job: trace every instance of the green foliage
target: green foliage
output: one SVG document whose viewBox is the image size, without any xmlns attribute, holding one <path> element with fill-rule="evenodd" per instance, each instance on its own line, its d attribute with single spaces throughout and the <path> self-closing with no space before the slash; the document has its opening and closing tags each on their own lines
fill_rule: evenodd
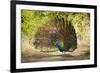
<svg viewBox="0 0 100 73">
<path fill-rule="evenodd" d="M 64 18 L 66 20 L 71 21 L 71 22 L 75 29 L 77 34 L 77 37 L 80 39 L 86 39 L 87 37 L 87 41 L 89 39 L 89 35 L 90 23 L 90 17 L 89 13 L 85 13 L 73 12 L 63 12 L 49 11 L 44 11 L 30 10 L 21 10 L 21 18 L 22 32 L 23 34 L 30 35 L 35 34 L 39 29 L 39 27 L 47 25 L 48 23 L 52 23 L 51 20 L 52 20 L 56 17 L 60 18 Z M 84 33 L 84 37 L 83 35 Z"/>
</svg>

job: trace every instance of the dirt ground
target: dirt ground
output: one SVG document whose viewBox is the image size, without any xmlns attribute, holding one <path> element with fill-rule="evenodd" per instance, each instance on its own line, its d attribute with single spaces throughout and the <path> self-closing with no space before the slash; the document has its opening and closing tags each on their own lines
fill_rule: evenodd
<svg viewBox="0 0 100 73">
<path fill-rule="evenodd" d="M 85 60 L 90 59 L 90 52 L 89 54 L 90 50 L 89 47 L 90 49 L 90 47 L 82 43 L 80 43 L 77 47 L 77 49 L 72 52 L 67 53 L 63 54 L 62 53 L 58 51 L 50 52 L 42 52 L 39 50 L 34 49 L 34 47 L 32 47 L 29 43 L 28 44 L 26 40 L 25 43 L 24 41 L 22 45 L 21 56 L 21 62 L 24 63 L 34 62 L 49 61 L 66 61 L 73 60 L 71 61 L 76 60 Z"/>
<path fill-rule="evenodd" d="M 76 51 L 72 52 L 71 52 L 63 54 L 58 51 L 56 52 L 51 52 L 53 53 L 49 52 L 44 52 L 32 51 L 28 52 L 28 50 L 26 55 L 24 54 L 23 53 L 21 57 L 21 61 L 22 63 L 35 62 L 48 61 L 63 61 L 76 60 L 85 60 L 90 59 L 90 54 L 88 53 L 84 53 L 83 51 L 78 53 L 78 51 L 74 52 Z M 81 54 L 80 55 L 80 53 L 81 53 Z M 82 53 L 83 53 L 83 54 L 82 55 Z"/>
</svg>

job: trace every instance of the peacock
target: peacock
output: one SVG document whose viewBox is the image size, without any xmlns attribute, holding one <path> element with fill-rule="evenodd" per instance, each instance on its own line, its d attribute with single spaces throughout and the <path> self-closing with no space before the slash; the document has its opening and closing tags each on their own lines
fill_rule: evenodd
<svg viewBox="0 0 100 73">
<path fill-rule="evenodd" d="M 60 40 L 56 40 L 55 45 L 56 48 L 61 52 L 63 53 L 61 54 L 65 54 L 65 51 L 62 45 Z"/>
</svg>

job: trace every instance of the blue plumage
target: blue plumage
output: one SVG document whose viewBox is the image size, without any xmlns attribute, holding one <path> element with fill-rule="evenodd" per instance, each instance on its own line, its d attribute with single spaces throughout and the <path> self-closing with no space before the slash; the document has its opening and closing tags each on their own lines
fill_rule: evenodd
<svg viewBox="0 0 100 73">
<path fill-rule="evenodd" d="M 58 50 L 59 49 L 60 52 L 63 52 L 64 50 L 64 49 L 61 45 L 61 41 L 57 40 L 55 44 L 55 46 Z"/>
</svg>

